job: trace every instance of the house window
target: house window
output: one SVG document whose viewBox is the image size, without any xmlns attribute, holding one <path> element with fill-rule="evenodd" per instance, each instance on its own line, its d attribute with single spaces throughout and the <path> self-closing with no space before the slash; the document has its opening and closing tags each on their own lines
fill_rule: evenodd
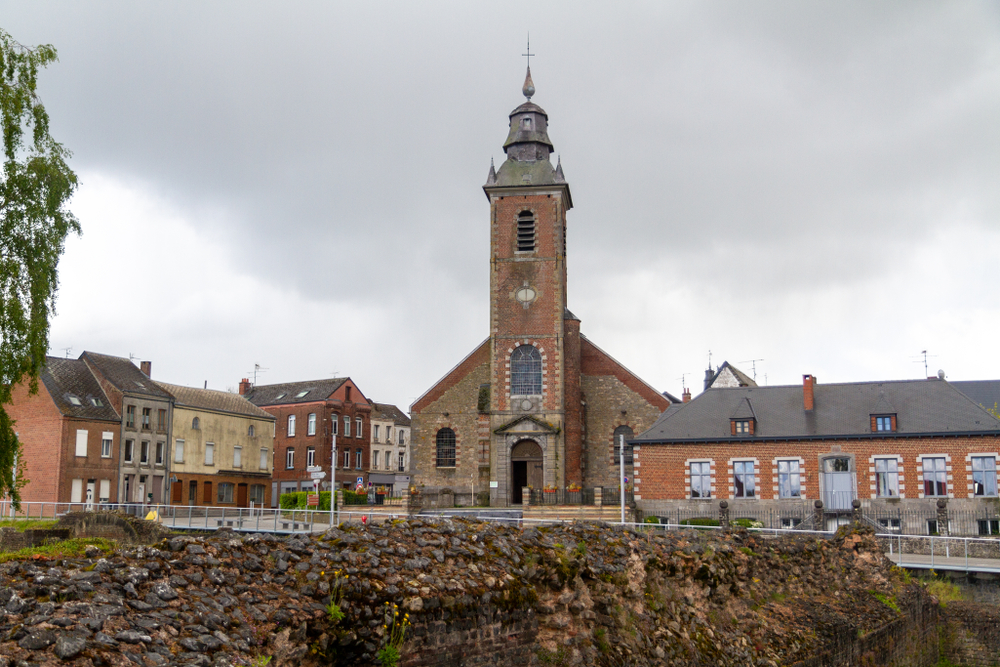
<svg viewBox="0 0 1000 667">
<path fill-rule="evenodd" d="M 135 428 L 136 407 L 131 405 L 126 407 L 126 427 L 131 428 Z"/>
<path fill-rule="evenodd" d="M 233 452 L 233 468 L 242 468 L 242 446 L 235 446 Z"/>
<path fill-rule="evenodd" d="M 343 419 L 344 425 L 344 434 L 343 432 L 344 437 L 351 437 L 351 421 L 350 417 L 345 415 Z"/>
<path fill-rule="evenodd" d="M 349 449 L 345 449 L 343 455 L 343 469 L 350 469 L 350 456 L 351 454 Z"/>
<path fill-rule="evenodd" d="M 125 462 L 132 463 L 134 455 L 134 440 L 126 440 L 125 445 L 124 458 Z"/>
<path fill-rule="evenodd" d="M 192 429 L 195 430 L 199 430 L 200 428 L 200 420 L 197 416 L 192 419 Z"/>
<path fill-rule="evenodd" d="M 877 520 L 880 527 L 883 531 L 890 532 L 900 532 L 901 528 L 901 520 L 898 518 L 880 518 Z"/>
<path fill-rule="evenodd" d="M 155 445 L 155 464 L 163 466 L 164 461 L 164 442 L 158 441 Z"/>
<path fill-rule="evenodd" d="M 380 425 L 373 425 L 373 434 L 372 436 L 373 442 L 378 442 L 379 438 Z"/>
<path fill-rule="evenodd" d="M 1000 534 L 1000 520 L 996 519 L 982 519 L 977 520 L 978 528 L 978 535 L 996 535 Z"/>
<path fill-rule="evenodd" d="M 294 415 L 289 415 L 287 421 L 287 436 L 291 437 L 295 436 L 296 416 Z"/>
<path fill-rule="evenodd" d="M 373 469 L 377 469 L 379 464 L 379 450 L 373 450 L 372 455 L 372 465 Z"/>
<path fill-rule="evenodd" d="M 255 426 L 251 424 L 248 428 L 248 436 L 251 437 L 255 437 Z"/>
<path fill-rule="evenodd" d="M 339 429 L 339 415 L 335 414 L 331 414 L 331 419 L 332 429 L 333 435 L 338 435 Z"/>
<path fill-rule="evenodd" d="M 205 459 L 204 461 L 205 465 L 214 465 L 214 443 L 206 443 L 205 448 Z"/>
<path fill-rule="evenodd" d="M 799 460 L 778 460 L 779 498 L 800 498 L 801 469 Z"/>
<path fill-rule="evenodd" d="M 510 370 L 511 374 L 510 385 L 512 395 L 540 395 L 542 391 L 542 364 L 541 355 L 533 345 L 522 345 L 515 349 L 511 355 L 510 362 Z"/>
<path fill-rule="evenodd" d="M 993 456 L 985 457 L 977 457 L 975 456 L 971 458 L 974 493 L 977 496 L 997 496 L 997 483 L 996 460 Z"/>
<path fill-rule="evenodd" d="M 878 497 L 895 498 L 899 498 L 899 481 L 898 462 L 896 458 L 875 458 L 876 490 Z"/>
<path fill-rule="evenodd" d="M 798 526 L 802 523 L 802 519 L 797 517 L 781 517 L 780 524 L 781 522 L 781 528 L 786 529 L 792 529 Z"/>
<path fill-rule="evenodd" d="M 148 464 L 149 460 L 149 441 L 142 441 L 140 447 L 140 464 Z"/>
<path fill-rule="evenodd" d="M 218 484 L 218 503 L 233 503 L 233 494 L 234 484 L 223 482 Z"/>
<path fill-rule="evenodd" d="M 184 459 L 184 447 L 185 441 L 182 439 L 177 439 L 175 442 L 175 452 L 174 463 L 183 463 Z"/>
<path fill-rule="evenodd" d="M 517 252 L 533 252 L 535 249 L 535 220 L 533 214 L 529 211 L 523 211 L 518 215 L 517 224 Z"/>
<path fill-rule="evenodd" d="M 386 444 L 391 443 L 392 432 L 392 428 L 391 424 L 386 426 L 385 440 Z"/>
<path fill-rule="evenodd" d="M 307 427 L 307 435 L 314 436 L 316 433 L 316 414 L 311 412 L 308 416 Z"/>
<path fill-rule="evenodd" d="M 735 435 L 751 435 L 750 424 L 750 420 L 733 420 Z"/>
<path fill-rule="evenodd" d="M 311 467 L 315 466 L 315 451 L 314 447 L 307 447 L 307 467 Z"/>
<path fill-rule="evenodd" d="M 633 431 L 630 427 L 622 425 L 616 428 L 613 435 L 614 451 L 614 455 L 613 465 L 616 466 L 620 465 L 621 459 L 621 448 L 623 444 L 625 449 L 624 454 L 626 466 L 634 466 L 633 446 L 627 443 L 627 440 L 633 437 Z"/>
<path fill-rule="evenodd" d="M 112 454 L 113 434 L 112 432 L 103 432 L 102 437 L 101 454 L 102 458 L 110 458 Z"/>
<path fill-rule="evenodd" d="M 110 502 L 110 480 L 105 479 L 100 481 L 99 500 L 101 502 Z"/>
<path fill-rule="evenodd" d="M 436 435 L 436 467 L 456 467 L 456 436 L 454 431 L 450 428 L 441 428 Z"/>
<path fill-rule="evenodd" d="M 76 442 L 75 455 L 78 457 L 87 457 L 88 431 L 82 429 L 76 431 Z"/>
<path fill-rule="evenodd" d="M 734 494 L 736 498 L 755 498 L 755 473 L 753 461 L 734 461 Z"/>
<path fill-rule="evenodd" d="M 289 447 L 286 451 L 286 469 L 294 469 L 294 448 Z"/>
<path fill-rule="evenodd" d="M 398 470 L 399 472 L 403 472 L 405 471 L 404 464 L 404 455 L 403 453 L 399 453 L 398 458 Z"/>
<path fill-rule="evenodd" d="M 249 489 L 249 501 L 254 503 L 256 505 L 263 505 L 265 500 L 265 486 L 261 484 L 252 484 Z"/>
<path fill-rule="evenodd" d="M 404 436 L 404 431 L 402 430 L 398 430 L 398 443 L 401 447 L 405 445 Z"/>
<path fill-rule="evenodd" d="M 162 431 L 166 430 L 166 409 L 159 409 L 158 411 L 157 430 Z"/>
<path fill-rule="evenodd" d="M 691 498 L 711 498 L 711 462 L 692 462 L 690 465 L 690 476 Z"/>
<path fill-rule="evenodd" d="M 361 418 L 356 418 L 355 422 L 356 430 L 356 438 L 363 438 L 363 423 Z"/>
<path fill-rule="evenodd" d="M 260 450 L 259 465 L 259 470 L 268 470 L 268 451 L 265 447 Z"/>
<path fill-rule="evenodd" d="M 142 408 L 142 430 L 150 430 L 151 426 L 151 408 Z"/>
<path fill-rule="evenodd" d="M 927 520 L 927 535 L 936 535 L 939 533 L 938 528 L 938 522 L 936 519 Z"/>
<path fill-rule="evenodd" d="M 359 470 L 363 469 L 363 449 L 356 449 L 356 469 Z"/>
<path fill-rule="evenodd" d="M 385 470 L 390 471 L 392 468 L 391 463 L 392 463 L 391 459 L 392 453 L 391 451 L 386 451 L 384 459 L 385 463 Z"/>
<path fill-rule="evenodd" d="M 922 457 L 922 467 L 924 483 L 924 495 L 930 497 L 942 496 L 947 496 L 947 480 L 946 461 L 944 457 Z"/>
</svg>

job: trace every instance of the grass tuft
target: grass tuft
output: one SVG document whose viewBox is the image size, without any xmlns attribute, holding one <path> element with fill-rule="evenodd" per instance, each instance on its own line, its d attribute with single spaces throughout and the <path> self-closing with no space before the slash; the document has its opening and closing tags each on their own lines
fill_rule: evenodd
<svg viewBox="0 0 1000 667">
<path fill-rule="evenodd" d="M 41 559 L 77 558 L 84 558 L 84 552 L 87 546 L 94 546 L 100 549 L 104 555 L 108 555 L 117 549 L 118 543 L 111 539 L 92 537 L 94 538 L 77 538 L 61 541 L 57 543 L 25 548 L 17 551 L 0 553 L 0 563 L 18 560 Z"/>
</svg>

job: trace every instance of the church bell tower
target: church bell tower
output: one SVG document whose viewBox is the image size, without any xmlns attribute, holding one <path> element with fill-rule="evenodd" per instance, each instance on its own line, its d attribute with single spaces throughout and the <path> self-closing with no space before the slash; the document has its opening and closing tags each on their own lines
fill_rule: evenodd
<svg viewBox="0 0 1000 667">
<path fill-rule="evenodd" d="M 564 488 L 569 482 L 582 483 L 579 321 L 567 310 L 566 213 L 573 206 L 569 187 L 564 177 L 560 160 L 554 168 L 550 160 L 553 145 L 548 136 L 548 113 L 530 100 L 535 92 L 529 66 L 522 91 L 527 100 L 509 114 L 509 132 L 503 147 L 507 157 L 497 170 L 492 163 L 484 190 L 490 203 L 490 462 L 497 478 L 496 500 L 503 504 L 521 502 L 521 489 L 526 486 Z"/>
</svg>

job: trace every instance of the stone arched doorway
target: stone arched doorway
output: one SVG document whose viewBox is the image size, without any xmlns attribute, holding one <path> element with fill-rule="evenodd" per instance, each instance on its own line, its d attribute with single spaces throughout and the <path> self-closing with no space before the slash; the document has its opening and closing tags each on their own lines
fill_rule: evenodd
<svg viewBox="0 0 1000 667">
<path fill-rule="evenodd" d="M 511 473 L 510 479 L 512 487 L 510 491 L 511 503 L 520 505 L 523 501 L 522 488 L 527 485 L 537 489 L 543 488 L 544 480 L 543 456 L 542 449 L 536 441 L 524 439 L 516 443 L 512 449 L 510 457 Z"/>
</svg>

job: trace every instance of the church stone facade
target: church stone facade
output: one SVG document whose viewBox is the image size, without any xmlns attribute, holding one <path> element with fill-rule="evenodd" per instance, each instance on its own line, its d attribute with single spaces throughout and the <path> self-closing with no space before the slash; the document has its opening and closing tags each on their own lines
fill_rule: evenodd
<svg viewBox="0 0 1000 667">
<path fill-rule="evenodd" d="M 510 113 L 509 133 L 504 148 L 507 158 L 497 171 L 492 164 L 484 190 L 490 204 L 490 336 L 411 406 L 414 482 L 429 492 L 451 489 L 455 494 L 489 491 L 490 504 L 498 507 L 521 502 L 521 487 L 546 488 L 617 486 L 619 474 L 615 450 L 616 436 L 630 437 L 649 428 L 671 402 L 580 334 L 580 321 L 567 309 L 566 228 L 572 197 L 560 163 L 554 168 L 549 160 L 553 147 L 547 133 L 548 115 L 530 99 L 535 92 L 529 70 L 522 92 L 528 100 Z"/>
</svg>

